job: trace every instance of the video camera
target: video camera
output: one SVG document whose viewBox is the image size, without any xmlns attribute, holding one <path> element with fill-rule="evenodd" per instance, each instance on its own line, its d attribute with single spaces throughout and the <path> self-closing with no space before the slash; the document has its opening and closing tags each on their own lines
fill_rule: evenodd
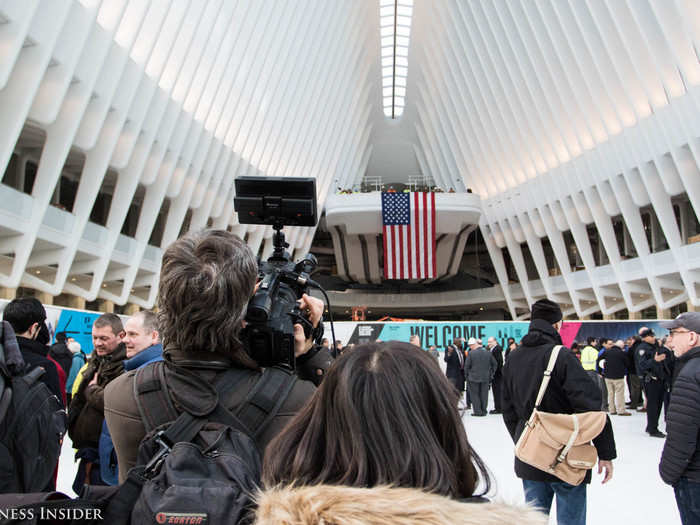
<svg viewBox="0 0 700 525">
<path fill-rule="evenodd" d="M 260 285 L 248 305 L 246 319 L 247 325 L 243 333 L 246 348 L 253 359 L 262 367 L 280 365 L 295 369 L 294 342 L 294 324 L 302 324 L 307 339 L 311 337 L 318 344 L 323 336 L 322 322 L 315 329 L 296 303 L 314 282 L 309 278 L 318 263 L 311 253 L 295 264 L 285 249 L 289 246 L 282 231 L 283 226 L 316 226 L 317 212 L 315 178 L 277 177 L 246 177 L 235 178 L 236 195 L 234 199 L 234 206 L 240 224 L 272 225 L 275 231 L 273 238 L 274 251 L 267 261 L 259 261 Z"/>
</svg>

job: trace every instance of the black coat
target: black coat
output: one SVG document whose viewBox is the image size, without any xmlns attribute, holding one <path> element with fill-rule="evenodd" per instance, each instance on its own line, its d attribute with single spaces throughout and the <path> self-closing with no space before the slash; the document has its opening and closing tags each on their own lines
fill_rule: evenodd
<svg viewBox="0 0 700 525">
<path fill-rule="evenodd" d="M 452 346 L 447 348 L 444 354 L 444 360 L 447 364 L 446 369 L 446 376 L 460 391 L 464 391 L 464 383 L 465 379 L 463 367 L 463 361 L 460 363 L 458 352 L 462 352 L 462 356 L 464 355 L 462 350 L 456 346 Z M 454 350 L 450 354 L 450 347 Z"/>
<path fill-rule="evenodd" d="M 668 349 L 642 341 L 637 348 L 637 352 L 639 356 L 639 362 L 638 373 L 642 376 L 651 376 L 652 379 L 657 379 L 665 383 L 669 388 L 673 377 L 674 355 Z M 665 360 L 658 362 L 653 359 L 656 354 L 662 354 L 666 355 Z"/>
<path fill-rule="evenodd" d="M 72 365 L 73 355 L 65 343 L 56 343 L 49 348 L 49 354 L 62 368 L 66 374 L 67 378 L 70 374 L 71 367 Z"/>
<path fill-rule="evenodd" d="M 62 404 L 64 393 L 61 391 L 57 369 L 55 364 L 46 357 L 48 350 L 46 346 L 36 341 L 20 336 L 16 336 L 17 342 L 27 367 L 27 372 L 37 366 L 43 368 L 46 372 L 41 376 L 40 381 L 46 384 L 52 394 L 56 395 Z"/>
<path fill-rule="evenodd" d="M 535 320 L 531 322 L 528 334 L 523 339 L 522 344 L 515 352 L 511 352 L 503 370 L 502 399 L 503 419 L 514 442 L 518 440 L 534 408 L 537 395 L 553 346 L 562 344 L 561 338 L 552 325 L 542 320 Z M 555 413 L 577 413 L 601 410 L 601 391 L 582 367 L 580 362 L 572 352 L 562 349 L 557 358 L 550 382 L 540 405 L 540 411 Z M 602 433 L 592 441 L 601 460 L 613 460 L 616 456 L 616 447 L 611 423 L 608 417 Z M 520 478 L 534 481 L 559 482 L 558 478 L 526 464 L 515 458 L 515 473 Z M 591 475 L 589 470 L 584 481 L 590 483 Z"/>
<path fill-rule="evenodd" d="M 679 358 L 676 363 L 680 370 L 673 386 L 667 417 L 667 436 L 660 462 L 659 469 L 661 477 L 667 484 L 674 485 L 682 476 L 696 483 L 700 483 L 700 347 L 695 347 Z"/>
<path fill-rule="evenodd" d="M 597 365 L 600 361 L 605 360 L 603 375 L 606 379 L 621 379 L 625 377 L 630 367 L 630 360 L 629 355 L 620 348 L 616 346 L 612 346 L 611 348 L 602 352 L 597 359 Z"/>
<path fill-rule="evenodd" d="M 491 353 L 496 360 L 497 366 L 493 379 L 496 381 L 501 379 L 504 360 L 503 357 L 503 350 L 500 345 L 496 345 L 491 349 Z"/>
</svg>

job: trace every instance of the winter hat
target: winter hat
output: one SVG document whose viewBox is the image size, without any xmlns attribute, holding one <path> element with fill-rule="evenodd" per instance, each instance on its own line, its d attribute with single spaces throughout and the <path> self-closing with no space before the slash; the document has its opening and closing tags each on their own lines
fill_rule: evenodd
<svg viewBox="0 0 700 525">
<path fill-rule="evenodd" d="M 661 327 L 670 330 L 678 328 L 683 328 L 700 334 L 700 312 L 685 312 L 677 316 L 674 320 L 661 322 L 659 323 Z"/>
<path fill-rule="evenodd" d="M 73 341 L 69 343 L 67 343 L 67 345 L 68 349 L 74 354 L 80 353 L 81 349 L 81 345 L 77 341 Z"/>
<path fill-rule="evenodd" d="M 533 303 L 531 310 L 531 320 L 540 319 L 544 320 L 551 324 L 554 324 L 562 320 L 563 316 L 562 312 L 558 304 L 548 299 L 541 299 Z"/>
</svg>

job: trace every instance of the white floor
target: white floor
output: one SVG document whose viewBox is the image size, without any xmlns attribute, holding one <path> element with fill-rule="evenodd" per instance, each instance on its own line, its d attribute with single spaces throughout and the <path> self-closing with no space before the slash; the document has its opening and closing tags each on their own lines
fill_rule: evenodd
<svg viewBox="0 0 700 525">
<path fill-rule="evenodd" d="M 614 478 L 604 486 L 600 484 L 601 477 L 594 473 L 593 479 L 588 491 L 588 524 L 642 525 L 646 524 L 663 525 L 680 523 L 672 488 L 663 483 L 658 474 L 658 464 L 664 440 L 650 437 L 645 433 L 645 414 L 634 412 L 631 417 L 611 416 L 615 432 L 618 456 L 614 463 Z M 464 416 L 464 422 L 470 442 L 487 464 L 497 484 L 490 497 L 509 501 L 523 501 L 522 485 L 513 472 L 513 444 L 499 414 L 476 419 L 470 413 Z M 58 490 L 73 496 L 71 486 L 76 470 L 70 440 L 66 437 L 59 467 Z"/>
</svg>

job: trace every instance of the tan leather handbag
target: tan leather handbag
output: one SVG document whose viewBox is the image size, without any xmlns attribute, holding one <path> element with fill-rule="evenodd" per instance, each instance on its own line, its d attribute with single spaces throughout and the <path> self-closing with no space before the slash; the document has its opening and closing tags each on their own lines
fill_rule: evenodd
<svg viewBox="0 0 700 525">
<path fill-rule="evenodd" d="M 538 409 L 549 382 L 561 345 L 557 345 L 553 349 L 538 393 L 533 411 L 515 447 L 515 455 L 522 461 L 554 476 L 571 485 L 579 485 L 585 477 L 587 471 L 595 466 L 597 459 L 597 451 L 590 441 L 601 433 L 606 423 L 606 412 L 595 411 L 573 414 L 563 414 L 542 412 Z"/>
</svg>

